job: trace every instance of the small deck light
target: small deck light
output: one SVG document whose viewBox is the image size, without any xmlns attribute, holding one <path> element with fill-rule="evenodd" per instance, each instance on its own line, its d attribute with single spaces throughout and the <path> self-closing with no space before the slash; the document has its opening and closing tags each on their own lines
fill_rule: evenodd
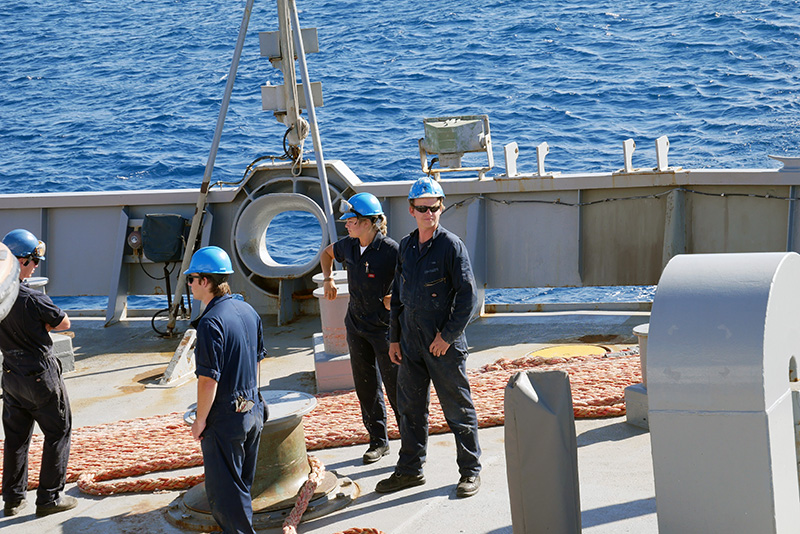
<svg viewBox="0 0 800 534">
<path fill-rule="evenodd" d="M 423 172 L 433 175 L 435 179 L 439 179 L 439 174 L 443 172 L 466 171 L 478 171 L 480 179 L 484 177 L 485 172 L 494 167 L 488 115 L 461 116 L 429 118 L 423 119 L 425 137 L 419 140 L 421 164 Z M 485 167 L 462 167 L 461 160 L 464 154 L 469 152 L 486 152 L 489 164 Z M 427 159 L 428 154 L 437 154 L 440 168 L 434 169 L 430 168 Z"/>
</svg>

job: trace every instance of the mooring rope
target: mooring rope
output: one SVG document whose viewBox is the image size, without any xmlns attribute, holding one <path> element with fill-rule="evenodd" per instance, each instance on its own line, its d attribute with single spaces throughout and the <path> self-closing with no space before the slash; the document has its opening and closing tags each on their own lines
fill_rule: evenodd
<svg viewBox="0 0 800 534">
<path fill-rule="evenodd" d="M 187 489 L 201 482 L 203 474 L 153 478 L 136 478 L 150 473 L 202 465 L 202 455 L 198 442 L 193 440 L 190 428 L 184 423 L 182 411 L 169 414 L 73 429 L 72 446 L 67 473 L 67 482 L 76 482 L 81 491 L 94 495 L 110 495 L 116 493 Z M 620 353 L 560 358 L 526 357 L 514 360 L 500 360 L 468 373 L 480 428 L 504 424 L 504 389 L 510 377 L 517 372 L 545 368 L 566 370 L 570 376 L 575 418 L 595 418 L 625 415 L 624 387 L 641 382 L 640 360 L 635 350 Z M 369 438 L 363 427 L 359 403 L 353 391 L 317 395 L 318 406 L 304 418 L 307 451 L 367 443 Z M 29 454 L 29 489 L 37 488 L 43 437 L 38 434 L 33 437 Z M 429 425 L 431 434 L 449 431 L 436 396 L 432 391 Z M 395 420 L 390 416 L 389 433 L 392 440 L 399 437 Z M 351 530 L 352 534 L 378 532 L 371 529 Z M 312 496 L 317 484 L 311 481 L 315 488 L 302 490 Z M 313 478 L 315 458 L 309 457 Z M 318 477 L 324 476 L 324 466 Z"/>
</svg>

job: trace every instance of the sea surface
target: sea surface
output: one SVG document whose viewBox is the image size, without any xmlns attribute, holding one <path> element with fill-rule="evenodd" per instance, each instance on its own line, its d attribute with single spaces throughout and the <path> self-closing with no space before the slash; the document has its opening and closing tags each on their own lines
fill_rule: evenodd
<svg viewBox="0 0 800 534">
<path fill-rule="evenodd" d="M 420 175 L 417 139 L 423 136 L 422 119 L 448 115 L 489 114 L 498 174 L 503 172 L 502 146 L 515 140 L 520 145 L 519 170 L 536 170 L 535 146 L 546 141 L 551 146 L 546 169 L 568 173 L 618 170 L 623 165 L 622 142 L 631 137 L 638 143 L 633 166 L 655 167 L 654 139 L 664 134 L 670 138 L 670 164 L 691 168 L 777 168 L 767 155 L 800 155 L 800 1 L 652 1 L 404 0 L 297 0 L 302 26 L 318 28 L 320 52 L 307 57 L 311 78 L 323 84 L 324 106 L 317 111 L 325 159 L 341 159 L 364 181 L 414 179 Z M 246 1 L 198 0 L 6 0 L 0 4 L 0 177 L 3 193 L 94 191 L 199 187 L 205 167 Z M 211 181 L 236 181 L 256 157 L 283 154 L 284 127 L 260 107 L 260 85 L 283 83 L 282 75 L 259 55 L 258 32 L 277 30 L 276 2 L 256 0 Z M 310 138 L 305 151 L 313 158 Z"/>
</svg>

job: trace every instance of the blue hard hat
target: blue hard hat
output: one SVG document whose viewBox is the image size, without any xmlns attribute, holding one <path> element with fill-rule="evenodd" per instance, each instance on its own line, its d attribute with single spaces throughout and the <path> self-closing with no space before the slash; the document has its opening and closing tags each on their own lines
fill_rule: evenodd
<svg viewBox="0 0 800 534">
<path fill-rule="evenodd" d="M 412 184 L 409 192 L 408 199 L 411 200 L 419 198 L 445 198 L 444 192 L 440 184 L 436 181 L 429 177 L 422 177 Z"/>
<path fill-rule="evenodd" d="M 230 258 L 226 252 L 219 247 L 213 246 L 209 246 L 198 249 L 193 255 L 189 267 L 183 274 L 201 273 L 206 274 L 233 274 L 232 266 Z"/>
<path fill-rule="evenodd" d="M 45 243 L 36 238 L 34 234 L 27 230 L 23 229 L 15 229 L 10 232 L 3 238 L 3 242 L 10 250 L 15 257 L 20 258 L 33 258 L 37 260 L 44 260 L 46 247 Z"/>
<path fill-rule="evenodd" d="M 343 201 L 341 209 L 344 213 L 338 220 L 344 220 L 350 218 L 359 216 L 364 217 L 369 217 L 383 214 L 382 206 L 377 198 L 372 193 L 363 192 L 352 195 L 348 201 Z"/>
</svg>

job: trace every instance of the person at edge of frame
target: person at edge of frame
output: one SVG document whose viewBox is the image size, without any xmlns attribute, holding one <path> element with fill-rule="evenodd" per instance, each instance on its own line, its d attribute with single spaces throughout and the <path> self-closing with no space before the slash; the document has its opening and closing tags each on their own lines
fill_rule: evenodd
<svg viewBox="0 0 800 534">
<path fill-rule="evenodd" d="M 360 403 L 363 423 L 369 435 L 369 446 L 362 458 L 364 464 L 374 463 L 389 453 L 387 414 L 382 383 L 395 416 L 398 412 L 396 403 L 398 366 L 389 359 L 389 313 L 390 295 L 398 254 L 398 244 L 386 235 L 386 218 L 379 200 L 372 194 L 364 192 L 353 195 L 345 204 L 340 220 L 344 220 L 349 235 L 323 249 L 320 261 L 324 278 L 324 297 L 333 301 L 339 292 L 332 276 L 333 258 L 346 265 L 349 299 L 345 323 L 351 365 L 356 393 Z"/>
<path fill-rule="evenodd" d="M 193 297 L 205 305 L 204 311 L 192 324 L 197 330 L 196 350 L 197 402 L 196 418 L 192 426 L 193 437 L 200 442 L 204 462 L 205 488 L 212 515 L 225 534 L 240 533 L 254 534 L 251 490 L 255 476 L 259 442 L 265 419 L 264 404 L 258 390 L 259 363 L 265 356 L 261 318 L 250 305 L 232 296 L 227 280 L 233 269 L 228 254 L 220 247 L 210 246 L 196 250 L 185 273 Z"/>
<path fill-rule="evenodd" d="M 430 387 L 432 381 L 446 421 L 454 435 L 460 478 L 456 486 L 456 496 L 460 498 L 474 496 L 480 488 L 480 447 L 478 441 L 478 421 L 466 373 L 467 345 L 464 330 L 477 309 L 477 288 L 466 248 L 460 238 L 439 225 L 445 195 L 439 183 L 427 176 L 414 182 L 409 191 L 409 212 L 415 219 L 417 228 L 401 241 L 391 300 L 390 358 L 400 365 L 398 376 L 398 403 L 400 419 L 401 448 L 394 474 L 376 484 L 376 492 L 388 493 L 424 484 L 423 466 L 426 459 Z"/>
<path fill-rule="evenodd" d="M 3 400 L 2 420 L 5 435 L 2 486 L 5 516 L 14 516 L 27 506 L 26 495 L 28 484 L 28 454 L 34 423 L 38 424 L 44 436 L 41 465 L 36 500 L 36 516 L 41 517 L 75 508 L 78 503 L 76 498 L 63 493 L 71 444 L 72 415 L 69 400 L 63 379 L 61 362 L 53 355 L 53 342 L 49 332 L 68 330 L 71 325 L 68 315 L 51 301 L 46 294 L 30 287 L 25 280 L 31 277 L 39 262 L 45 259 L 46 245 L 27 229 L 14 229 L 3 238 L 3 242 L 19 262 L 19 290 L 16 300 L 0 325 L 0 350 L 3 354 L 2 378 Z"/>
</svg>

